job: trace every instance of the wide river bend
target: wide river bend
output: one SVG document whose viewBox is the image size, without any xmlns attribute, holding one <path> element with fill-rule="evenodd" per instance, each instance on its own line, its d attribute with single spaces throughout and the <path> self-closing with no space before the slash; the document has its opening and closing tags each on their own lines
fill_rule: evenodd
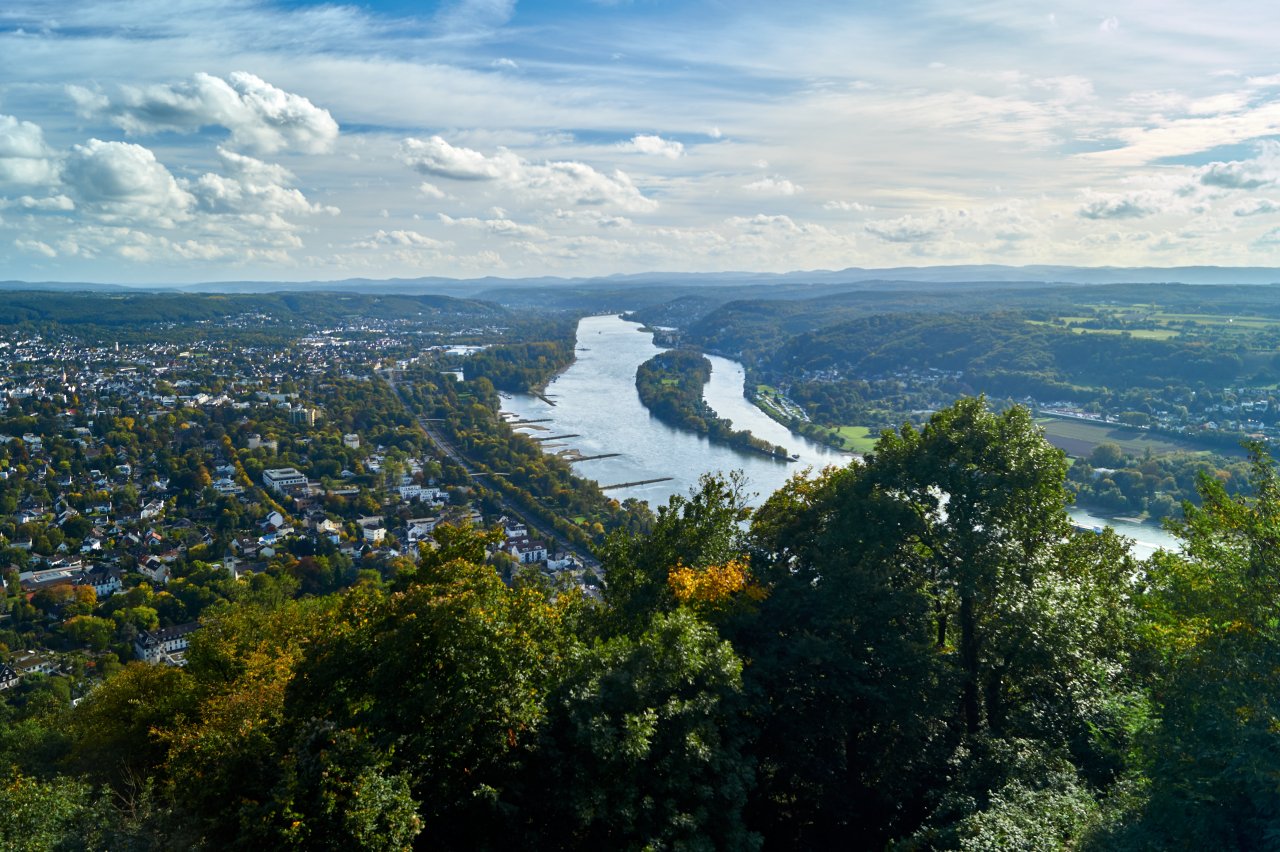
<svg viewBox="0 0 1280 852">
<path fill-rule="evenodd" d="M 585 456 L 617 454 L 613 457 L 576 463 L 576 472 L 606 485 L 671 477 L 666 481 L 608 492 L 621 500 L 631 496 L 659 506 L 674 494 L 687 494 L 703 473 L 739 469 L 746 475 L 753 505 L 758 505 L 793 474 L 804 469 L 847 464 L 851 456 L 794 434 L 747 401 L 743 395 L 745 375 L 740 363 L 711 355 L 712 373 L 704 398 L 718 414 L 763 439 L 786 447 L 801 459 L 791 463 L 711 443 L 708 439 L 667 425 L 652 417 L 640 402 L 634 383 L 637 366 L 662 351 L 638 325 L 615 316 L 584 317 L 577 328 L 577 360 L 548 386 L 545 395 L 554 405 L 532 395 L 516 394 L 503 399 L 503 409 L 523 420 L 541 420 L 536 436 L 571 435 L 575 436 L 543 445 L 550 453 L 573 448 Z M 1084 526 L 1108 524 L 1135 541 L 1135 552 L 1144 557 L 1159 547 L 1173 548 L 1176 543 L 1166 532 L 1149 525 L 1102 520 L 1075 508 L 1071 517 Z"/>
</svg>

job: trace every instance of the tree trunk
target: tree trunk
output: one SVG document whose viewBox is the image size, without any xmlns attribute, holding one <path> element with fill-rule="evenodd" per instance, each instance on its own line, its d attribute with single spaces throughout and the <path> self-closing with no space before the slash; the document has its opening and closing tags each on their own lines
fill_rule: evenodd
<svg viewBox="0 0 1280 852">
<path fill-rule="evenodd" d="M 978 643 L 974 610 L 974 603 L 971 595 L 966 594 L 961 596 L 959 617 L 961 624 L 961 635 L 960 650 L 963 679 L 962 708 L 967 732 L 972 735 L 979 731 L 981 723 L 981 713 L 978 677 Z"/>
</svg>

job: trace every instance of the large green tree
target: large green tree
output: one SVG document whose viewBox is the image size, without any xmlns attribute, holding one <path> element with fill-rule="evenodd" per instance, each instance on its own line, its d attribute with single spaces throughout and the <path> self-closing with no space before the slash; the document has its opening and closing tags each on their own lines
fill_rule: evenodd
<svg viewBox="0 0 1280 852">
<path fill-rule="evenodd" d="M 1280 624 L 1280 479 L 1274 462 L 1259 445 L 1252 448 L 1252 495 L 1231 497 L 1214 478 L 1201 478 L 1202 508 L 1185 503 L 1186 520 L 1173 526 L 1183 543 L 1182 553 L 1159 553 L 1150 565 L 1148 590 L 1143 599 L 1157 676 L 1153 695 L 1160 720 L 1148 745 L 1146 770 L 1151 786 L 1149 801 L 1124 835 L 1130 845 L 1145 848 L 1271 849 L 1280 841 Z"/>
<path fill-rule="evenodd" d="M 757 847 L 759 839 L 747 830 L 743 812 L 753 774 L 745 749 L 748 729 L 741 722 L 742 664 L 727 641 L 683 607 L 670 614 L 657 614 L 641 637 L 618 636 L 606 642 L 581 644 L 571 655 L 567 673 L 550 697 L 548 719 L 532 769 L 539 783 L 538 806 L 525 809 L 538 826 L 543 849 L 665 849 L 742 850 Z"/>
<path fill-rule="evenodd" d="M 1121 676 L 1133 617 L 1119 596 L 1134 570 L 1115 537 L 1073 540 L 1066 512 L 1065 458 L 1045 441 L 1024 408 L 992 413 L 981 399 L 965 399 L 933 416 L 923 428 L 886 432 L 864 462 L 808 482 L 795 481 L 764 505 L 753 525 L 758 573 L 770 593 L 757 620 L 736 637 L 748 664 L 748 689 L 767 697 L 760 709 L 761 791 L 754 815 L 774 822 L 765 828 L 770 839 L 803 837 L 804 846 L 879 845 L 930 821 L 926 843 L 947 844 L 949 826 L 988 805 L 991 793 L 1028 765 L 1043 765 L 1048 752 L 1104 779 L 1117 771 L 1126 740 L 1128 682 Z"/>
</svg>

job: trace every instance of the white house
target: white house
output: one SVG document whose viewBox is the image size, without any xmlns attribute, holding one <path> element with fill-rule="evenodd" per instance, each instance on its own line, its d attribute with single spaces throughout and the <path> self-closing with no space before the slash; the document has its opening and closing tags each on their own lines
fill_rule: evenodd
<svg viewBox="0 0 1280 852">
<path fill-rule="evenodd" d="M 189 646 L 189 635 L 199 627 L 198 621 L 154 631 L 140 633 L 135 642 L 134 650 L 138 659 L 151 663 L 161 663 L 180 666 L 185 665 L 184 652 Z"/>
<path fill-rule="evenodd" d="M 263 472 L 263 483 L 267 489 L 283 495 L 289 490 L 306 485 L 307 480 L 306 476 L 294 468 L 269 469 Z"/>
<path fill-rule="evenodd" d="M 530 564 L 545 561 L 547 557 L 547 551 L 544 543 L 526 538 L 510 540 L 507 544 L 507 551 L 522 564 Z"/>
<path fill-rule="evenodd" d="M 412 545 L 416 545 L 423 541 L 429 540 L 439 520 L 438 518 L 426 518 L 410 519 L 407 523 L 407 541 Z"/>
</svg>

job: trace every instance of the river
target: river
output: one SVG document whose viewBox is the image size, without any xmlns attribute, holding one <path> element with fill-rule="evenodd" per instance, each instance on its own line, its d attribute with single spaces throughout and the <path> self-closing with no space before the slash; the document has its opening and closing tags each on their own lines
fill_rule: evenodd
<svg viewBox="0 0 1280 852">
<path fill-rule="evenodd" d="M 522 420 L 543 420 L 534 436 L 575 435 L 543 444 L 551 452 L 574 448 L 584 456 L 618 453 L 615 457 L 576 463 L 576 471 L 605 485 L 671 477 L 666 481 L 608 492 L 619 499 L 634 497 L 658 506 L 674 494 L 687 494 L 704 472 L 739 469 L 747 476 L 751 505 L 758 505 L 793 474 L 804 469 L 847 464 L 851 456 L 795 434 L 760 411 L 743 397 L 745 374 L 740 363 L 711 355 L 712 373 L 704 399 L 721 416 L 771 443 L 781 444 L 800 457 L 798 462 L 789 463 L 711 443 L 708 439 L 664 424 L 649 414 L 640 401 L 634 385 L 637 366 L 663 350 L 653 344 L 652 334 L 639 331 L 639 326 L 615 316 L 585 317 L 578 326 L 576 361 L 547 387 L 545 395 L 555 406 L 533 395 L 515 394 L 503 399 L 503 409 Z M 1135 553 L 1146 557 L 1158 547 L 1175 547 L 1175 541 L 1165 532 L 1150 525 L 1100 520 L 1079 509 L 1072 509 L 1073 520 L 1088 527 L 1107 523 L 1135 541 Z"/>
</svg>

